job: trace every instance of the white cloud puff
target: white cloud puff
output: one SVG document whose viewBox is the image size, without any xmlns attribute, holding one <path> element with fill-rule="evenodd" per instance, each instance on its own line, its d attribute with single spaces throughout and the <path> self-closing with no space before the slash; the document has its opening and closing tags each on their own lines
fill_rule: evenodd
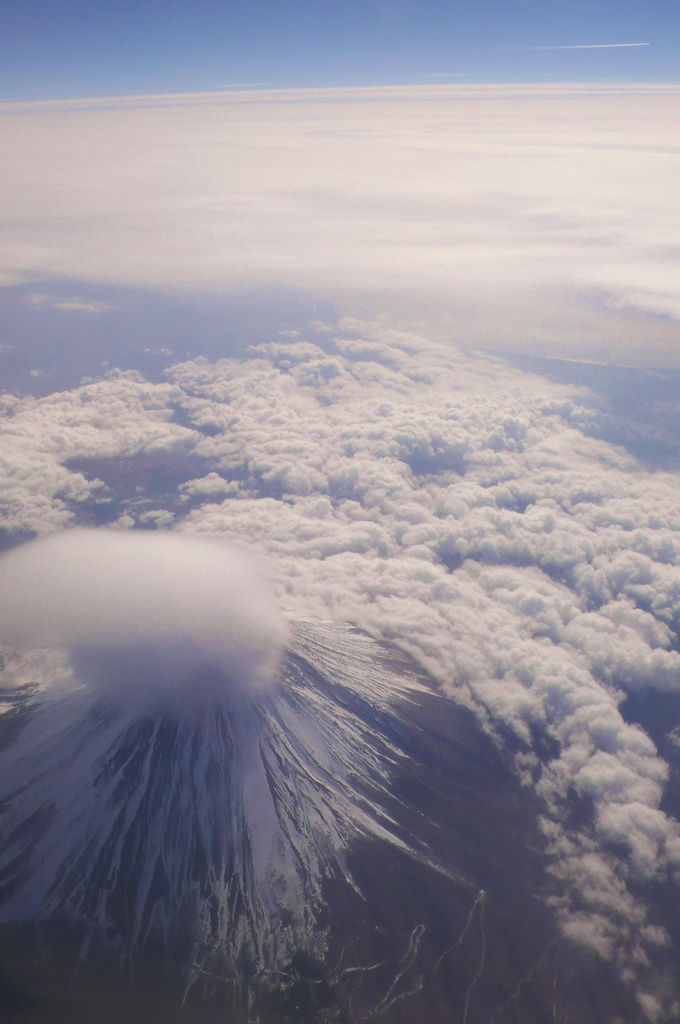
<svg viewBox="0 0 680 1024">
<path fill-rule="evenodd" d="M 72 507 L 89 501 L 104 488 L 102 482 L 63 466 L 71 458 L 115 457 L 164 452 L 180 452 L 192 439 L 192 431 L 171 422 L 173 387 L 151 385 L 138 375 L 113 373 L 108 380 L 87 384 L 73 392 L 58 392 L 41 399 L 4 395 L 0 399 L 3 416 L 0 420 L 0 472 L 3 483 L 0 510 L 4 529 L 44 533 L 66 525 L 73 519 Z"/>
<path fill-rule="evenodd" d="M 4 554 L 0 559 L 0 641 L 25 648 L 68 648 L 83 680 L 121 700 L 142 707 L 153 705 L 210 708 L 215 701 L 234 702 L 272 687 L 286 634 L 284 622 L 254 560 L 237 547 L 165 532 L 70 529 L 30 542 Z"/>
</svg>

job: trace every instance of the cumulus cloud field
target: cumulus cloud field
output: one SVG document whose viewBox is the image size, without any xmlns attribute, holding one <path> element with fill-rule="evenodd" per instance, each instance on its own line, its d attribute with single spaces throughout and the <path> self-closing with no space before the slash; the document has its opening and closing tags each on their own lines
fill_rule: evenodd
<svg viewBox="0 0 680 1024">
<path fill-rule="evenodd" d="M 678 89 L 671 87 L 484 88 L 199 98 L 4 110 L 0 210 L 7 225 L 0 254 L 6 284 L 36 280 L 36 294 L 49 294 L 50 276 L 161 289 L 297 288 L 325 295 L 354 316 L 282 330 L 235 358 L 167 358 L 161 380 L 112 368 L 66 392 L 2 395 L 2 526 L 6 543 L 82 525 L 164 530 L 249 545 L 267 557 L 280 603 L 289 613 L 349 621 L 408 650 L 450 697 L 471 707 L 538 798 L 551 871 L 564 893 L 554 908 L 564 934 L 618 965 L 649 1021 L 674 1020 L 680 1011 L 668 958 L 672 939 L 654 900 L 655 887 L 680 876 L 680 823 L 668 791 L 679 770 L 676 720 L 659 723 L 652 710 L 680 693 L 680 518 L 677 469 L 644 463 L 602 429 L 602 409 L 589 390 L 553 383 L 472 349 L 502 349 L 659 367 L 678 365 L 677 145 L 672 127 Z M 655 726 L 634 711 L 643 701 Z"/>
<path fill-rule="evenodd" d="M 677 473 L 647 472 L 625 450 L 587 435 L 594 412 L 582 393 L 512 369 L 500 361 L 465 356 L 444 345 L 379 326 L 354 321 L 329 338 L 326 349 L 288 336 L 256 348 L 246 360 L 192 361 L 168 368 L 169 383 L 152 385 L 134 374 L 117 375 L 41 399 L 8 399 L 3 434 L 5 524 L 23 532 L 52 532 L 83 521 L 111 502 L 118 528 L 159 525 L 186 533 L 247 543 L 268 556 L 282 603 L 290 613 L 349 620 L 404 647 L 433 674 L 447 693 L 474 708 L 481 722 L 512 752 L 518 773 L 541 798 L 552 872 L 564 882 L 564 901 L 556 908 L 565 932 L 633 975 L 645 974 L 668 937 L 638 890 L 680 871 L 680 825 L 661 805 L 671 767 L 642 728 L 624 714 L 626 696 L 680 691 Z M 110 486 L 96 477 L 94 467 L 162 455 L 185 459 L 196 474 L 163 495 L 135 490 L 127 503 L 112 502 Z M 571 814 L 574 799 L 592 807 L 592 821 L 575 828 Z M 77 457 L 91 459 L 89 474 L 69 467 Z"/>
</svg>

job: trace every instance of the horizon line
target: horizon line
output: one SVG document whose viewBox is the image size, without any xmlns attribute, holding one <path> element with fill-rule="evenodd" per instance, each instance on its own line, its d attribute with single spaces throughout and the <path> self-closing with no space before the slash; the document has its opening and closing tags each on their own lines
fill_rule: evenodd
<svg viewBox="0 0 680 1024">
<path fill-rule="evenodd" d="M 36 111 L 94 109 L 109 106 L 117 107 L 194 105 L 202 102 L 217 103 L 221 101 L 244 103 L 271 100 L 339 99 L 345 97 L 370 99 L 408 97 L 422 98 L 469 93 L 473 91 L 492 92 L 561 91 L 567 92 L 656 91 L 680 90 L 680 81 L 568 81 L 516 81 L 500 82 L 476 81 L 449 83 L 426 81 L 385 85 L 274 87 L 246 89 L 237 87 L 198 91 L 156 93 L 122 94 L 108 96 L 47 98 L 26 100 L 0 100 L 0 114 L 6 114 Z M 435 77 L 428 74 L 425 78 Z"/>
</svg>

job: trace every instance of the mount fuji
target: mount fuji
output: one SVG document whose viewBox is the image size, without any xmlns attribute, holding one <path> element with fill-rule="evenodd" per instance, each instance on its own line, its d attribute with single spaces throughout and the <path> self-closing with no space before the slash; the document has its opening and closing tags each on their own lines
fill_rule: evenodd
<svg viewBox="0 0 680 1024">
<path fill-rule="evenodd" d="M 205 699 L 187 711 L 140 708 L 77 683 L 46 693 L 27 686 L 5 692 L 4 749 L 0 757 L 0 939 L 4 956 L 0 1003 L 11 1022 L 154 1020 L 236 1024 L 320 1024 L 326 1022 L 490 1023 L 632 1019 L 630 998 L 609 968 L 559 937 L 551 914 L 552 883 L 544 869 L 535 798 L 519 785 L 471 713 L 439 694 L 433 682 L 395 648 L 342 623 L 295 621 L 274 688 L 225 702 L 208 686 Z"/>
</svg>

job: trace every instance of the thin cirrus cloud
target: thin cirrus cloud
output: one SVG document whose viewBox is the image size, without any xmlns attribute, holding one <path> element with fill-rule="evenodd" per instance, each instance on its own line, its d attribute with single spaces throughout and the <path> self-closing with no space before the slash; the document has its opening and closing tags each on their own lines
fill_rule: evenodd
<svg viewBox="0 0 680 1024">
<path fill-rule="evenodd" d="M 530 50 L 571 50 L 594 49 L 605 49 L 649 46 L 650 42 L 644 42 L 640 43 L 636 42 L 629 42 L 625 43 L 583 44 L 561 45 L 529 46 L 523 48 Z"/>
<path fill-rule="evenodd" d="M 549 337 L 555 354 L 664 366 L 677 360 L 675 322 L 680 315 L 677 245 L 671 225 L 680 218 L 674 133 L 677 86 L 466 86 L 430 84 L 414 87 L 229 93 L 2 107 L 6 143 L 0 175 L 0 217 L 4 224 L 0 272 L 5 283 L 51 276 L 166 288 L 288 287 L 324 292 L 352 313 L 361 295 L 420 319 L 444 309 L 457 325 L 457 339 L 476 346 L 541 347 Z"/>
</svg>

